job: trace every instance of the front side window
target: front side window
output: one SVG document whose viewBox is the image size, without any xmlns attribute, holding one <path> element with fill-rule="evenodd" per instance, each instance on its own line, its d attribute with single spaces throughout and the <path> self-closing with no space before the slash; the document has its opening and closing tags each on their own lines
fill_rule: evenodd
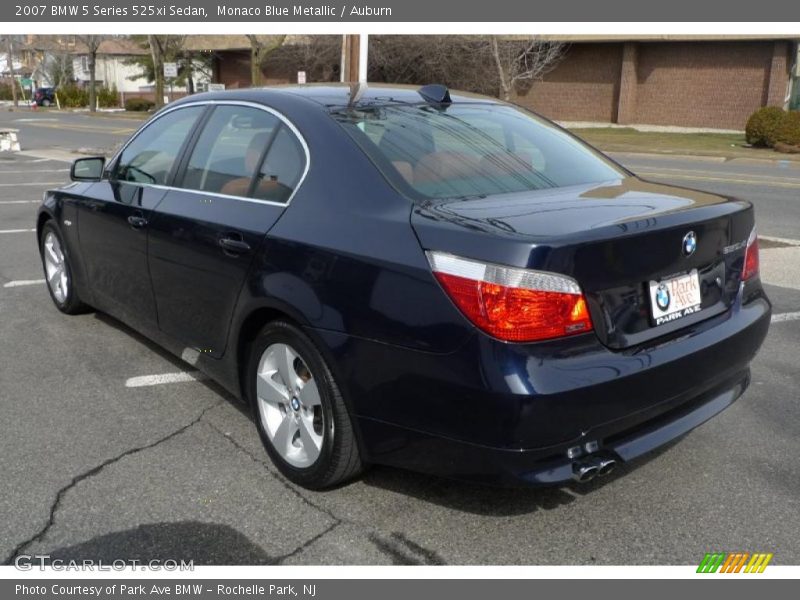
<svg viewBox="0 0 800 600">
<path fill-rule="evenodd" d="M 216 107 L 198 139 L 189 159 L 181 187 L 208 192 L 237 196 L 248 196 L 256 173 L 267 149 L 279 133 L 282 123 L 277 117 L 263 110 L 245 106 L 232 105 Z"/>
<path fill-rule="evenodd" d="M 331 114 L 359 144 L 396 182 L 410 186 L 414 196 L 424 199 L 470 197 L 553 188 L 619 179 L 626 174 L 600 155 L 545 120 L 513 107 L 493 104 L 467 103 L 450 105 L 445 108 L 428 105 L 389 105 L 361 108 L 343 108 Z"/>
<path fill-rule="evenodd" d="M 115 180 L 148 184 L 165 185 L 183 145 L 205 107 L 195 106 L 175 110 L 155 120 L 139 133 L 123 151 L 114 171 Z"/>
</svg>

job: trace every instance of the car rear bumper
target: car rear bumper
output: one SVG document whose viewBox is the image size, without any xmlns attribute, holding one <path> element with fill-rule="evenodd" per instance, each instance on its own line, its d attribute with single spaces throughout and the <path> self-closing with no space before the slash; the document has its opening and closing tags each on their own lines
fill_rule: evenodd
<svg viewBox="0 0 800 600">
<path fill-rule="evenodd" d="M 386 448 L 386 440 L 392 440 L 393 448 L 376 456 L 380 463 L 393 465 L 450 478 L 496 485 L 548 486 L 573 481 L 574 465 L 579 459 L 567 458 L 567 450 L 575 445 L 569 443 L 541 449 L 519 450 L 486 447 L 399 427 L 372 419 L 362 418 L 359 425 L 367 445 L 373 448 Z M 673 408 L 628 430 L 620 430 L 598 440 L 599 448 L 597 455 L 614 459 L 617 463 L 625 463 L 668 443 L 680 437 L 727 408 L 742 395 L 750 381 L 749 370 L 745 370 L 721 385 L 689 401 L 676 401 Z"/>
<path fill-rule="evenodd" d="M 596 444 L 600 452 L 625 462 L 681 436 L 733 403 L 749 385 L 749 363 L 762 344 L 769 327 L 771 305 L 759 287 L 743 302 L 742 291 L 731 309 L 648 346 L 619 351 L 609 350 L 590 334 L 560 342 L 533 344 L 506 344 L 478 334 L 457 351 L 442 356 L 345 336 L 327 340 L 358 421 L 363 447 L 369 460 L 452 477 L 501 484 L 554 484 L 572 479 L 572 460 L 567 458 L 567 449 Z"/>
</svg>

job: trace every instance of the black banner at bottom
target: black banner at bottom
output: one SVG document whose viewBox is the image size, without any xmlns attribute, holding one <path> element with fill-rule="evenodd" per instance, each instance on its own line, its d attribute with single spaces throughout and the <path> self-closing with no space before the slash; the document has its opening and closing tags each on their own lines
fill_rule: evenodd
<svg viewBox="0 0 800 600">
<path fill-rule="evenodd" d="M 168 598 L 235 600 L 239 598 L 261 598 L 275 600 L 353 600 L 363 598 L 385 600 L 420 600 L 450 598 L 461 600 L 508 600 L 546 598 L 601 598 L 622 593 L 627 597 L 645 597 L 649 600 L 684 598 L 693 592 L 712 593 L 710 582 L 714 581 L 713 594 L 726 594 L 726 598 L 752 597 L 756 590 L 754 586 L 760 585 L 758 592 L 763 594 L 765 585 L 772 598 L 783 592 L 787 598 L 792 590 L 796 592 L 796 582 L 792 580 L 733 577 L 709 575 L 698 575 L 696 579 L 678 580 L 575 580 L 511 579 L 499 580 L 385 579 L 201 580 L 183 579 L 121 580 L 109 579 L 81 580 L 74 579 L 0 580 L 0 598 L 68 600 L 83 600 L 89 598 L 114 599 L 146 598 L 150 600 Z"/>
</svg>

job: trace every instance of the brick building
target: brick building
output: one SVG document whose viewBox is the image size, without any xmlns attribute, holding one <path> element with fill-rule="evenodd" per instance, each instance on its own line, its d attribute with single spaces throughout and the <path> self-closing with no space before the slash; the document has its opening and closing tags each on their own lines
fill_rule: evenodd
<svg viewBox="0 0 800 600">
<path fill-rule="evenodd" d="M 628 37 L 620 36 L 558 36 L 560 40 L 571 43 L 563 61 L 540 82 L 515 96 L 514 101 L 554 119 L 569 121 L 596 121 L 609 123 L 671 125 L 742 130 L 750 114 L 759 107 L 769 105 L 800 108 L 800 84 L 798 80 L 798 40 L 800 36 L 708 36 L 698 37 L 665 35 Z"/>
<path fill-rule="evenodd" d="M 513 100 L 551 118 L 564 121 L 588 121 L 625 124 L 667 125 L 742 130 L 750 114 L 760 106 L 773 105 L 800 109 L 800 73 L 798 63 L 799 32 L 794 36 L 655 35 L 645 36 L 544 36 L 569 43 L 564 60 L 541 81 L 517 93 Z M 234 88 L 250 86 L 250 43 L 246 35 L 193 35 L 186 38 L 186 49 L 211 53 L 213 58 L 213 81 Z M 264 75 L 264 84 L 295 82 L 297 65 L 283 64 L 280 59 Z M 288 36 L 285 45 L 303 44 L 306 36 Z"/>
<path fill-rule="evenodd" d="M 251 86 L 251 45 L 247 35 L 195 35 L 187 36 L 184 45 L 185 49 L 195 52 L 209 53 L 212 58 L 212 71 L 211 80 L 215 83 L 225 84 L 226 89 L 237 89 Z M 288 66 L 277 70 L 272 69 L 268 72 L 262 71 L 262 83 L 265 85 L 287 83 L 294 81 L 297 73 Z M 287 35 L 283 45 L 289 46 L 296 44 L 302 44 L 307 36 Z"/>
</svg>

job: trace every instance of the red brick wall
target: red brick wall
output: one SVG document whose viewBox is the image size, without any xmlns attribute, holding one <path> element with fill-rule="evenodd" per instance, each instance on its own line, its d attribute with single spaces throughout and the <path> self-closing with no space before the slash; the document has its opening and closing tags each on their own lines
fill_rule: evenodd
<svg viewBox="0 0 800 600">
<path fill-rule="evenodd" d="M 638 123 L 743 129 L 749 115 L 766 102 L 774 46 L 774 42 L 668 42 L 668 43 L 639 43 L 637 74 L 636 109 L 632 122 Z"/>
<path fill-rule="evenodd" d="M 225 84 L 227 89 L 246 88 L 251 86 L 251 76 L 250 53 L 248 49 L 244 51 L 226 51 L 220 52 L 215 69 L 213 81 Z M 262 85 L 268 85 L 290 83 L 296 81 L 296 74 L 277 72 L 274 68 L 267 72 L 262 72 Z"/>
<path fill-rule="evenodd" d="M 791 65 L 793 61 L 790 55 L 790 45 L 786 42 L 775 42 L 771 63 L 770 74 L 770 82 L 767 95 L 767 105 L 776 106 L 783 106 L 787 94 Z"/>
<path fill-rule="evenodd" d="M 699 42 L 579 43 L 571 45 L 563 62 L 528 91 L 519 91 L 512 100 L 554 119 L 573 121 L 588 121 L 704 127 L 742 130 L 751 112 L 766 104 L 783 105 L 790 65 L 788 43 L 781 41 L 755 41 L 733 42 Z"/>
<path fill-rule="evenodd" d="M 616 119 L 622 54 L 622 44 L 574 44 L 570 46 L 563 61 L 541 81 L 534 84 L 531 89 L 514 96 L 512 101 L 532 109 L 552 119 L 586 121 L 612 122 Z"/>
<path fill-rule="evenodd" d="M 638 88 L 638 77 L 637 73 L 638 55 L 639 44 L 632 42 L 624 43 L 620 76 L 620 86 L 619 101 L 617 115 L 617 123 L 635 123 L 637 106 L 636 100 Z"/>
<path fill-rule="evenodd" d="M 250 52 L 246 50 L 244 51 L 222 51 L 218 52 L 219 57 L 216 65 L 214 81 L 225 84 L 226 89 L 242 88 L 251 86 L 251 77 Z"/>
</svg>

